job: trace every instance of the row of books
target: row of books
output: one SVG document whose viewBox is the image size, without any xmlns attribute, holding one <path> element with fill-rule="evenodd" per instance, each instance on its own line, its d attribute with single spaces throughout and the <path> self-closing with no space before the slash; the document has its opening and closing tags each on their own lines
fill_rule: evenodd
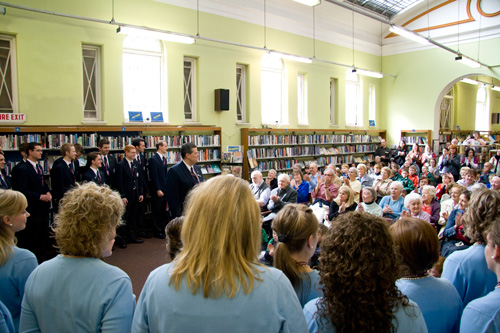
<svg viewBox="0 0 500 333">
<path fill-rule="evenodd" d="M 0 135 L 0 144 L 4 150 L 17 150 L 21 144 L 26 143 L 33 142 L 37 142 L 41 143 L 44 148 L 46 148 L 46 143 L 43 135 L 39 134 L 26 134 L 22 135 L 10 134 L 5 135 Z"/>
<path fill-rule="evenodd" d="M 314 155 L 315 151 L 313 146 L 297 146 L 295 147 L 287 147 L 267 149 L 263 148 L 253 149 L 249 149 L 247 153 L 248 157 L 260 159 L 265 158 L 290 157 L 297 156 L 310 155 Z"/>
<path fill-rule="evenodd" d="M 379 143 L 381 138 L 376 136 L 364 135 L 347 134 L 345 135 L 264 135 L 248 136 L 248 143 L 250 146 L 267 145 L 283 145 L 306 144 L 351 143 Z"/>
<path fill-rule="evenodd" d="M 190 142 L 194 143 L 197 147 L 204 146 L 220 146 L 220 135 L 178 135 L 176 136 L 148 136 L 144 137 L 147 147 L 155 147 L 156 143 L 162 140 L 167 142 L 167 147 L 178 147 L 182 146 L 182 144 Z"/>
<path fill-rule="evenodd" d="M 238 152 L 226 152 L 222 153 L 221 163 L 242 163 L 243 161 L 243 153 L 240 151 L 236 151 Z"/>
<path fill-rule="evenodd" d="M 324 147 L 316 147 L 316 155 L 330 155 L 343 154 L 362 153 L 373 152 L 378 148 L 374 145 L 347 145 L 343 146 L 340 146 L 328 148 Z"/>
<path fill-rule="evenodd" d="M 416 136 L 409 136 L 407 137 L 403 137 L 402 139 L 408 144 L 415 144 L 423 145 L 427 144 L 427 138 Z"/>
<path fill-rule="evenodd" d="M 221 169 L 218 164 L 214 163 L 210 164 L 202 165 L 199 166 L 202 172 L 202 174 L 214 174 L 221 173 Z"/>
<path fill-rule="evenodd" d="M 222 168 L 221 174 L 225 175 L 230 174 L 235 175 L 233 176 L 241 178 L 242 176 L 242 167 L 240 166 L 234 166 L 236 165 L 231 166 L 227 165 L 223 165 Z"/>
</svg>

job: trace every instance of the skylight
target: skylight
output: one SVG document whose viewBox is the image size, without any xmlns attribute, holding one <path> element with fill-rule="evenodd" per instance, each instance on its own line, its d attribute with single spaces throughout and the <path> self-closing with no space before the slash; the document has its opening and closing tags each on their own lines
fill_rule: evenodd
<svg viewBox="0 0 500 333">
<path fill-rule="evenodd" d="M 345 0 L 345 1 L 382 15 L 390 19 L 396 15 L 412 7 L 423 0 Z"/>
</svg>

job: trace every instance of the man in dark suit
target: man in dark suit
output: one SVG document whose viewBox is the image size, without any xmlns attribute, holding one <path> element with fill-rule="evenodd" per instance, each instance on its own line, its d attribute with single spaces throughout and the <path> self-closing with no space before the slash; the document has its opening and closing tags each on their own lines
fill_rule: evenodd
<svg viewBox="0 0 500 333">
<path fill-rule="evenodd" d="M 5 169 L 6 161 L 3 152 L 1 152 L 0 155 L 0 188 L 5 189 L 11 189 L 12 187 L 11 183 L 11 179 L 6 173 Z"/>
<path fill-rule="evenodd" d="M 139 244 L 144 242 L 136 236 L 138 232 L 137 225 L 138 204 L 143 201 L 143 189 L 139 174 L 139 167 L 135 159 L 136 157 L 136 151 L 135 147 L 131 145 L 127 145 L 124 149 L 125 154 L 125 158 L 117 164 L 116 171 L 116 185 L 126 208 L 124 219 L 127 223 L 119 227 L 117 242 L 119 247 L 124 248 L 126 247 L 126 242 L 131 243 Z"/>
<path fill-rule="evenodd" d="M 57 213 L 58 210 L 59 202 L 68 190 L 75 186 L 77 177 L 78 168 L 74 162 L 76 157 L 76 153 L 74 145 L 70 143 L 66 143 L 61 146 L 61 152 L 62 156 L 54 162 L 50 172 L 51 176 L 51 180 L 54 209 Z"/>
<path fill-rule="evenodd" d="M 292 203 L 297 203 L 297 193 L 290 185 L 290 177 L 286 174 L 281 174 L 278 178 L 278 187 L 272 190 L 270 198 L 268 203 L 267 208 L 271 213 L 264 217 L 262 226 L 265 231 L 272 237 L 271 226 L 272 221 L 276 214 L 286 205 Z"/>
<path fill-rule="evenodd" d="M 105 181 L 106 184 L 111 187 L 114 187 L 115 183 L 115 172 L 117 162 L 115 157 L 109 154 L 110 148 L 110 141 L 107 139 L 101 139 L 98 143 L 99 154 L 100 153 L 102 157 L 102 165 L 100 169 L 104 174 L 106 178 Z"/>
<path fill-rule="evenodd" d="M 16 234 L 18 240 L 17 246 L 27 249 L 34 253 L 40 263 L 47 259 L 45 256 L 49 245 L 49 210 L 52 197 L 48 186 L 43 176 L 43 172 L 42 168 L 38 162 L 42 157 L 42 149 L 40 143 L 30 142 L 25 149 L 28 157 L 25 163 L 21 163 L 15 175 L 16 179 L 13 183 L 15 184 L 14 190 L 18 190 L 26 196 L 28 204 L 27 210 L 30 214 L 27 220 L 26 228 Z"/>
<path fill-rule="evenodd" d="M 27 143 L 23 143 L 19 145 L 18 149 L 22 157 L 21 161 L 13 167 L 11 172 L 12 188 L 17 188 L 17 186 L 13 183 L 20 177 L 16 177 L 16 173 L 18 172 L 18 168 L 26 161 L 27 157 L 26 149 L 27 145 Z"/>
<path fill-rule="evenodd" d="M 90 152 L 87 156 L 87 171 L 82 175 L 82 181 L 90 182 L 92 181 L 101 186 L 105 184 L 105 178 L 104 174 L 100 169 L 102 165 L 102 159 L 101 155 L 97 152 Z"/>
<path fill-rule="evenodd" d="M 182 161 L 181 161 L 169 169 L 167 177 L 167 199 L 170 213 L 172 218 L 181 216 L 183 212 L 185 198 L 190 190 L 196 185 L 204 180 L 200 169 L 196 164 L 198 160 L 198 151 L 196 146 L 192 143 L 187 143 L 182 145 L 181 152 Z"/>
<path fill-rule="evenodd" d="M 144 198 L 148 197 L 149 193 L 148 181 L 147 172 L 147 160 L 144 154 L 145 148 L 146 148 L 145 141 L 143 138 L 138 137 L 133 139 L 132 144 L 136 150 L 136 159 L 139 171 L 139 177 L 142 184 Z M 137 222 L 138 226 L 138 237 L 143 238 L 151 238 L 151 236 L 145 232 L 146 228 L 144 220 L 146 202 L 144 200 L 139 203 L 138 210 L 138 218 Z"/>
<path fill-rule="evenodd" d="M 167 175 L 168 169 L 165 155 L 167 151 L 167 143 L 163 140 L 156 143 L 157 152 L 149 159 L 149 173 L 151 181 L 151 192 L 152 200 L 151 200 L 153 224 L 154 230 L 154 236 L 161 239 L 165 239 L 165 227 L 167 219 L 166 210 L 166 205 L 167 201 L 166 197 L 167 189 Z"/>
</svg>

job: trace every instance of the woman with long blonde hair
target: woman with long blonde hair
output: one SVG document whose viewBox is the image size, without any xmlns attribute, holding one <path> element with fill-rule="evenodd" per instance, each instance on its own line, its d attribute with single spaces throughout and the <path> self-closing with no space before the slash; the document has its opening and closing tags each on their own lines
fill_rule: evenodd
<svg viewBox="0 0 500 333">
<path fill-rule="evenodd" d="M 224 176 L 215 177 L 193 189 L 187 199 L 181 236 L 183 248 L 172 263 L 161 266 L 150 274 L 138 300 L 132 327 L 133 332 L 193 331 L 216 332 L 242 331 L 255 332 L 272 331 L 303 332 L 308 330 L 296 294 L 289 281 L 281 271 L 261 265 L 258 261 L 261 239 L 260 210 L 246 182 L 239 178 Z"/>
<path fill-rule="evenodd" d="M 15 330 L 17 333 L 21 310 L 21 303 L 24 293 L 25 283 L 31 273 L 37 266 L 37 260 L 33 253 L 27 250 L 19 248 L 16 245 L 15 233 L 24 229 L 26 225 L 26 220 L 29 214 L 26 210 L 27 205 L 27 201 L 24 195 L 18 191 L 8 190 L 0 190 L 0 217 L 1 221 L 0 226 L 0 301 L 4 303 L 9 310 L 13 318 Z"/>
</svg>

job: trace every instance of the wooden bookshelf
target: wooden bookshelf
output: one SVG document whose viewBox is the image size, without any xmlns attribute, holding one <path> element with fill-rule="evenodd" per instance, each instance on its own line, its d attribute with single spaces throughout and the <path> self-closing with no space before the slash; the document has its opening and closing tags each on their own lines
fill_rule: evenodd
<svg viewBox="0 0 500 333">
<path fill-rule="evenodd" d="M 340 130 L 310 129 L 295 129 L 241 128 L 241 144 L 243 148 L 243 179 L 249 179 L 251 171 L 257 169 L 265 173 L 272 167 L 279 172 L 290 172 L 295 163 L 318 162 L 319 166 L 330 164 L 355 163 L 355 157 L 371 158 L 379 143 L 379 137 L 386 138 L 386 130 Z M 251 154 L 251 160 L 248 159 Z"/>
<path fill-rule="evenodd" d="M 416 143 L 420 146 L 424 146 L 428 144 L 432 147 L 432 143 L 431 130 L 401 130 L 401 139 L 405 141 L 407 145 L 412 145 Z"/>
</svg>

